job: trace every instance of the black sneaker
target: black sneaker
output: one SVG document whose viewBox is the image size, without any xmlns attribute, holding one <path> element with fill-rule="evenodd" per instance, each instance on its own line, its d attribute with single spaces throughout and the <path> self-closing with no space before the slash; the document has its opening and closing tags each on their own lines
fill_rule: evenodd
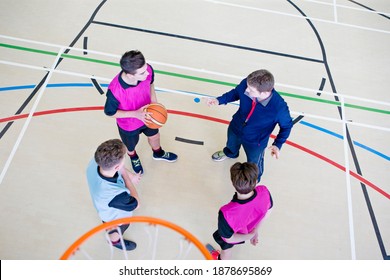
<svg viewBox="0 0 390 280">
<path fill-rule="evenodd" d="M 133 158 L 130 157 L 131 164 L 133 169 L 136 174 L 140 173 L 140 171 L 142 175 L 143 173 L 143 168 L 141 164 L 141 162 L 138 156 Z"/>
<path fill-rule="evenodd" d="M 175 162 L 177 160 L 178 156 L 176 154 L 169 152 L 164 152 L 162 156 L 157 156 L 154 152 L 153 155 L 153 159 L 158 160 L 162 160 L 170 162 Z"/>
<path fill-rule="evenodd" d="M 137 246 L 138 245 L 134 242 L 129 240 L 124 239 L 125 250 L 129 251 L 134 250 Z M 119 243 L 113 244 L 111 245 L 119 249 L 123 250 L 121 241 L 117 242 Z"/>
</svg>

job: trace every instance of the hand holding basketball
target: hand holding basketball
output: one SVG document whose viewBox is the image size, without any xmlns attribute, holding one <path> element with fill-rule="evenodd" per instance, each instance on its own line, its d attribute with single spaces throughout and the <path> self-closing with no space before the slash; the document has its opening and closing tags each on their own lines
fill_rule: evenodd
<svg viewBox="0 0 390 280">
<path fill-rule="evenodd" d="M 166 123 L 168 115 L 166 108 L 161 104 L 159 103 L 152 103 L 150 104 L 144 108 L 144 112 L 145 112 L 147 116 L 146 115 L 145 125 L 150 128 L 156 129 L 161 127 Z"/>
<path fill-rule="evenodd" d="M 140 120 L 145 123 L 149 118 L 149 114 L 146 111 L 146 107 L 149 105 L 146 105 L 142 107 L 135 111 L 135 115 L 132 117 L 135 117 L 139 119 Z"/>
</svg>

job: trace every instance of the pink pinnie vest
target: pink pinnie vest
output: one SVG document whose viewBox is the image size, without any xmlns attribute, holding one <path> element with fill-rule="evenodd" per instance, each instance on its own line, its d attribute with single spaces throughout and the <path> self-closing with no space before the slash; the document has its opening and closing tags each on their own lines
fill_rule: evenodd
<svg viewBox="0 0 390 280">
<path fill-rule="evenodd" d="M 130 86 L 129 88 L 125 89 L 122 87 L 119 81 L 119 77 L 120 73 L 111 81 L 108 88 L 119 102 L 118 110 L 131 111 L 137 110 L 143 106 L 151 103 L 151 94 L 150 90 L 153 76 L 153 71 L 151 67 L 147 64 L 147 70 L 149 74 L 146 79 L 146 80 L 139 82 L 137 86 Z M 124 130 L 128 131 L 132 131 L 137 129 L 143 126 L 144 124 L 142 121 L 136 118 L 116 118 L 118 126 Z"/>
<path fill-rule="evenodd" d="M 224 206 L 220 209 L 225 219 L 234 232 L 234 233 L 249 234 L 263 218 L 271 206 L 271 200 L 269 192 L 266 186 L 260 185 L 255 188 L 256 197 L 250 201 L 246 203 L 242 204 L 232 201 Z"/>
</svg>

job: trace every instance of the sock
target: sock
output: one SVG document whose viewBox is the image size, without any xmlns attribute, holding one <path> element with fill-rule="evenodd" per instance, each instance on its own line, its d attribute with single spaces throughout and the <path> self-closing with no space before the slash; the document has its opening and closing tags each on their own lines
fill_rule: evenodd
<svg viewBox="0 0 390 280">
<path fill-rule="evenodd" d="M 162 157 L 164 154 L 165 153 L 164 150 L 163 151 L 161 147 L 159 147 L 159 148 L 155 150 L 153 149 L 152 149 L 155 156 L 160 157 Z"/>
<path fill-rule="evenodd" d="M 136 158 L 138 158 L 138 156 L 135 150 L 133 155 L 130 155 L 128 152 L 129 157 L 133 159 Z"/>
<path fill-rule="evenodd" d="M 116 244 L 120 243 L 120 239 L 116 240 L 118 241 L 111 241 L 112 245 L 116 245 Z"/>
</svg>

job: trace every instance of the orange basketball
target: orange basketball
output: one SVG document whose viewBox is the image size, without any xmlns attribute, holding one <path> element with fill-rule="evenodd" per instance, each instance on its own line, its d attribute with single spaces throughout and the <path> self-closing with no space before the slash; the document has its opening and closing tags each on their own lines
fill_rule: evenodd
<svg viewBox="0 0 390 280">
<path fill-rule="evenodd" d="M 161 127 L 166 123 L 168 114 L 166 109 L 162 104 L 156 103 L 151 103 L 145 110 L 146 112 L 151 113 L 150 118 L 151 122 L 150 123 L 146 123 L 146 126 L 150 128 L 156 129 Z"/>
</svg>

